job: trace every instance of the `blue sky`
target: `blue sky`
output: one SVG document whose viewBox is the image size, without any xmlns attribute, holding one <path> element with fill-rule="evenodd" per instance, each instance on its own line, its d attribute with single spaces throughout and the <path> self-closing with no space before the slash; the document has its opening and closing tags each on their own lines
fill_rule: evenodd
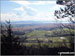
<svg viewBox="0 0 75 56">
<path fill-rule="evenodd" d="M 1 19 L 2 21 L 7 20 L 11 19 L 9 20 L 14 21 L 26 21 L 30 20 L 35 21 L 57 21 L 55 19 L 54 12 L 55 10 L 59 10 L 61 6 L 62 5 L 57 5 L 56 2 L 57 1 L 14 1 L 10 0 L 12 1 L 1 1 Z M 65 21 L 63 20 L 58 20 L 61 21 Z M 64 6 L 62 6 L 62 7 L 63 7 Z"/>
</svg>

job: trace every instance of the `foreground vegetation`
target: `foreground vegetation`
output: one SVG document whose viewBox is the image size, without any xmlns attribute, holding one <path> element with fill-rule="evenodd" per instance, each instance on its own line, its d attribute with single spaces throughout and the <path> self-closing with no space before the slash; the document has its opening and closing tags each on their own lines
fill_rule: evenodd
<svg viewBox="0 0 75 56">
<path fill-rule="evenodd" d="M 54 55 L 59 53 L 60 52 L 68 52 L 66 51 L 71 52 L 75 51 L 74 50 L 74 32 L 75 30 L 73 29 L 66 29 L 68 28 L 54 30 L 50 31 L 52 30 L 47 31 L 43 30 L 35 30 L 31 32 L 29 32 L 23 35 L 14 35 L 11 29 L 11 25 L 10 22 L 7 22 L 8 26 L 7 24 L 7 28 L 4 29 L 2 25 L 1 28 L 2 26 L 1 33 L 1 54 L 4 55 Z"/>
</svg>

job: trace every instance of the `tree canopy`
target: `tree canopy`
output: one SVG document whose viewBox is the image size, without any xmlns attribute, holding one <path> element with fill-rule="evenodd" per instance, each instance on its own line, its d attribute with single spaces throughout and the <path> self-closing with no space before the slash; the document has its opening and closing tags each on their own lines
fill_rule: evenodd
<svg viewBox="0 0 75 56">
<path fill-rule="evenodd" d="M 75 1 L 73 0 L 68 0 L 66 3 L 62 2 L 67 0 L 57 0 L 57 4 L 62 5 L 66 4 L 65 5 L 64 9 L 62 8 L 59 9 L 61 10 L 56 10 L 54 15 L 58 18 L 57 19 L 65 18 L 68 17 L 71 22 L 74 23 L 75 23 Z M 61 2 L 60 3 L 60 1 L 61 1 Z"/>
</svg>

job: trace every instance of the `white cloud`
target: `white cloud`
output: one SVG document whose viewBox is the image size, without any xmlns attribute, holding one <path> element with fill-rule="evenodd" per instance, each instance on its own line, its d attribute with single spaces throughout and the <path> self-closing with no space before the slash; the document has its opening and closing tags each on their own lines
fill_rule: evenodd
<svg viewBox="0 0 75 56">
<path fill-rule="evenodd" d="M 39 21 L 54 21 L 55 19 L 54 19 L 54 16 L 53 16 L 54 12 L 42 11 L 41 13 L 40 11 L 37 10 L 37 9 L 29 6 L 29 5 L 46 5 L 46 4 L 55 4 L 56 2 L 55 1 L 37 1 L 37 2 L 32 3 L 28 1 L 10 1 L 21 5 L 20 7 L 12 9 L 16 11 L 19 11 L 16 13 L 15 12 L 7 13 L 6 14 L 1 14 L 1 18 L 2 18 L 2 20 L 7 20 L 8 19 L 9 20 L 10 19 L 11 21 L 32 20 L 36 21 L 39 20 Z M 36 12 L 35 16 L 28 16 L 26 12 L 27 12 L 26 9 L 29 9 L 34 12 L 33 13 Z M 61 6 L 58 6 L 57 5 L 53 7 L 51 7 L 52 10 L 54 10 L 54 9 L 58 9 L 58 7 L 61 7 Z M 19 16 L 19 12 L 21 12 Z M 22 12 L 21 11 L 22 11 Z"/>
<path fill-rule="evenodd" d="M 56 3 L 53 1 L 38 1 L 34 3 L 32 3 L 28 1 L 11 1 L 21 5 L 21 7 L 12 9 L 18 11 L 18 13 L 13 12 L 11 13 L 1 14 L 2 21 L 3 20 L 11 19 L 9 20 L 14 21 L 27 20 L 31 20 L 38 21 L 36 20 L 45 21 L 53 21 L 54 20 L 52 14 L 54 13 L 52 12 L 45 12 L 47 11 L 43 12 L 39 12 L 36 8 L 34 8 L 27 5 L 43 5 Z M 36 12 L 35 16 L 29 16 L 25 13 L 27 12 L 26 9 L 29 9 L 33 11 L 33 13 Z M 23 12 L 19 14 L 21 15 L 18 15 L 19 13 L 20 12 L 23 11 Z"/>
<path fill-rule="evenodd" d="M 57 2 L 53 1 L 42 1 L 32 2 L 34 3 L 27 1 L 11 1 L 16 3 L 22 5 L 20 8 L 16 8 L 13 10 L 17 10 L 24 11 L 25 13 L 22 13 L 21 16 L 22 18 L 26 18 L 28 21 L 28 19 L 31 20 L 53 20 L 52 17 L 53 16 L 49 14 L 51 14 L 51 12 L 45 13 L 47 12 L 40 12 L 35 8 L 28 6 L 29 5 L 42 5 L 51 4 L 55 4 Z M 26 7 L 27 8 L 33 11 L 34 14 L 34 12 L 38 13 L 34 16 L 30 16 L 26 15 L 26 9 L 25 11 Z"/>
<path fill-rule="evenodd" d="M 25 5 L 23 6 L 27 5 L 30 5 L 30 2 L 26 1 L 10 1 L 21 5 Z"/>
<path fill-rule="evenodd" d="M 30 3 L 33 5 L 39 5 L 50 4 L 54 4 L 56 2 L 54 1 L 39 1 L 35 3 Z"/>
<path fill-rule="evenodd" d="M 5 14 L 1 14 L 1 21 L 9 20 L 10 19 L 12 21 L 18 20 L 19 19 L 18 16 L 14 13 L 3 13 Z"/>
<path fill-rule="evenodd" d="M 61 5 L 57 5 L 57 4 L 51 8 L 55 11 L 56 10 L 60 10 L 60 8 L 64 8 L 66 6 Z"/>
<path fill-rule="evenodd" d="M 1 20 L 6 21 L 4 20 L 9 20 L 10 19 L 12 21 L 25 21 L 29 20 L 38 21 L 56 21 L 54 17 L 53 15 L 52 17 L 53 13 L 53 12 L 50 13 L 46 12 L 48 13 L 44 12 L 41 12 L 34 16 L 29 16 L 25 13 L 22 13 L 20 16 L 15 13 L 12 12 L 12 13 L 1 14 Z M 60 23 L 67 22 L 70 20 L 67 18 L 63 19 L 57 19 L 57 22 L 62 22 Z"/>
<path fill-rule="evenodd" d="M 24 8 L 22 7 L 18 7 L 20 8 L 15 8 L 12 10 L 23 11 L 24 11 Z"/>
<path fill-rule="evenodd" d="M 28 13 L 34 14 L 33 13 L 37 13 L 38 11 L 38 10 L 32 7 L 29 7 L 29 6 L 21 6 L 21 7 L 15 8 L 13 10 L 17 11 L 22 13 L 25 13 L 28 12 L 27 10 L 32 11 Z M 33 13 L 32 12 L 33 12 Z"/>
<path fill-rule="evenodd" d="M 54 20 L 52 16 L 48 13 L 42 12 L 38 13 L 34 16 L 29 16 L 25 13 L 21 13 L 20 17 L 18 14 L 12 12 L 12 13 L 1 14 L 1 18 L 4 22 L 4 20 L 9 20 L 10 19 L 12 21 L 18 21 L 27 20 L 40 21 L 53 21 Z"/>
<path fill-rule="evenodd" d="M 14 2 L 18 4 L 26 6 L 27 5 L 40 5 L 49 4 L 53 4 L 57 2 L 55 1 L 38 1 L 33 3 L 28 1 L 13 1 L 11 0 L 11 2 Z"/>
<path fill-rule="evenodd" d="M 10 1 L 21 5 L 23 5 L 21 7 L 13 9 L 16 10 L 21 10 L 22 11 L 26 8 L 28 8 L 34 11 L 38 12 L 39 11 L 35 8 L 28 6 L 29 5 L 42 5 L 51 4 L 55 4 L 57 2 L 53 1 L 39 1 L 32 3 L 28 1 Z"/>
</svg>

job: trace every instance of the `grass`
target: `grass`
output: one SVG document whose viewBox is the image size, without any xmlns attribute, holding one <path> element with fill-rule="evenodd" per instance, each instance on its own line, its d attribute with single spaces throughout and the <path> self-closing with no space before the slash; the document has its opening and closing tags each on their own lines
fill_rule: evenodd
<svg viewBox="0 0 75 56">
<path fill-rule="evenodd" d="M 30 38 L 26 39 L 29 41 L 30 40 L 38 40 L 36 39 L 44 41 L 52 40 L 50 41 L 54 42 L 64 42 L 62 41 L 64 40 L 59 37 L 49 37 L 47 38 L 43 37 L 45 38 L 39 37 L 41 38 Z M 64 37 L 65 41 L 65 42 L 69 42 L 68 38 L 70 37 Z"/>
<path fill-rule="evenodd" d="M 38 30 L 34 30 L 36 31 L 33 31 L 29 33 L 25 34 L 25 36 L 30 37 L 34 37 L 36 36 L 43 37 L 41 36 L 45 37 L 45 34 L 51 34 L 51 32 L 50 31 L 40 30 L 42 31 Z"/>
<path fill-rule="evenodd" d="M 24 46 L 30 47 L 31 46 L 36 47 L 34 48 L 45 47 L 53 48 L 56 47 L 54 48 L 62 47 L 66 47 L 70 48 L 70 43 L 66 43 L 66 45 L 63 45 L 65 44 L 61 42 L 59 43 L 24 43 Z"/>
<path fill-rule="evenodd" d="M 30 40 L 34 40 L 38 41 L 36 40 L 43 41 L 49 41 L 49 40 L 53 42 L 45 43 L 22 43 L 26 46 L 32 46 L 38 48 L 39 46 L 44 47 L 44 46 L 47 47 L 51 47 L 49 48 L 53 47 L 51 48 L 58 47 L 66 47 L 70 48 L 70 46 L 69 39 L 72 37 L 68 36 L 64 37 L 62 36 L 64 39 L 61 38 L 61 36 L 57 37 L 51 37 L 47 35 L 53 35 L 52 31 L 38 30 L 36 30 L 25 34 L 24 36 L 29 37 L 25 40 L 30 41 Z M 66 29 L 66 31 L 67 31 L 67 30 Z M 58 32 L 59 32 L 59 31 L 58 30 Z M 64 35 L 64 32 L 63 33 Z"/>
<path fill-rule="evenodd" d="M 70 48 L 70 44 L 68 38 L 70 37 L 64 37 L 64 40 L 59 37 L 52 37 L 44 38 L 40 37 L 42 38 L 38 38 L 38 40 L 47 41 L 47 40 L 51 40 L 53 42 L 51 43 L 24 43 L 25 46 L 35 46 L 33 47 L 38 48 L 39 45 L 42 47 L 46 46 L 52 48 L 57 47 L 55 48 L 62 47 L 66 47 Z M 37 40 L 37 38 L 29 38 L 27 39 L 28 41 L 33 40 Z M 64 41 L 65 39 L 65 43 Z"/>
</svg>

